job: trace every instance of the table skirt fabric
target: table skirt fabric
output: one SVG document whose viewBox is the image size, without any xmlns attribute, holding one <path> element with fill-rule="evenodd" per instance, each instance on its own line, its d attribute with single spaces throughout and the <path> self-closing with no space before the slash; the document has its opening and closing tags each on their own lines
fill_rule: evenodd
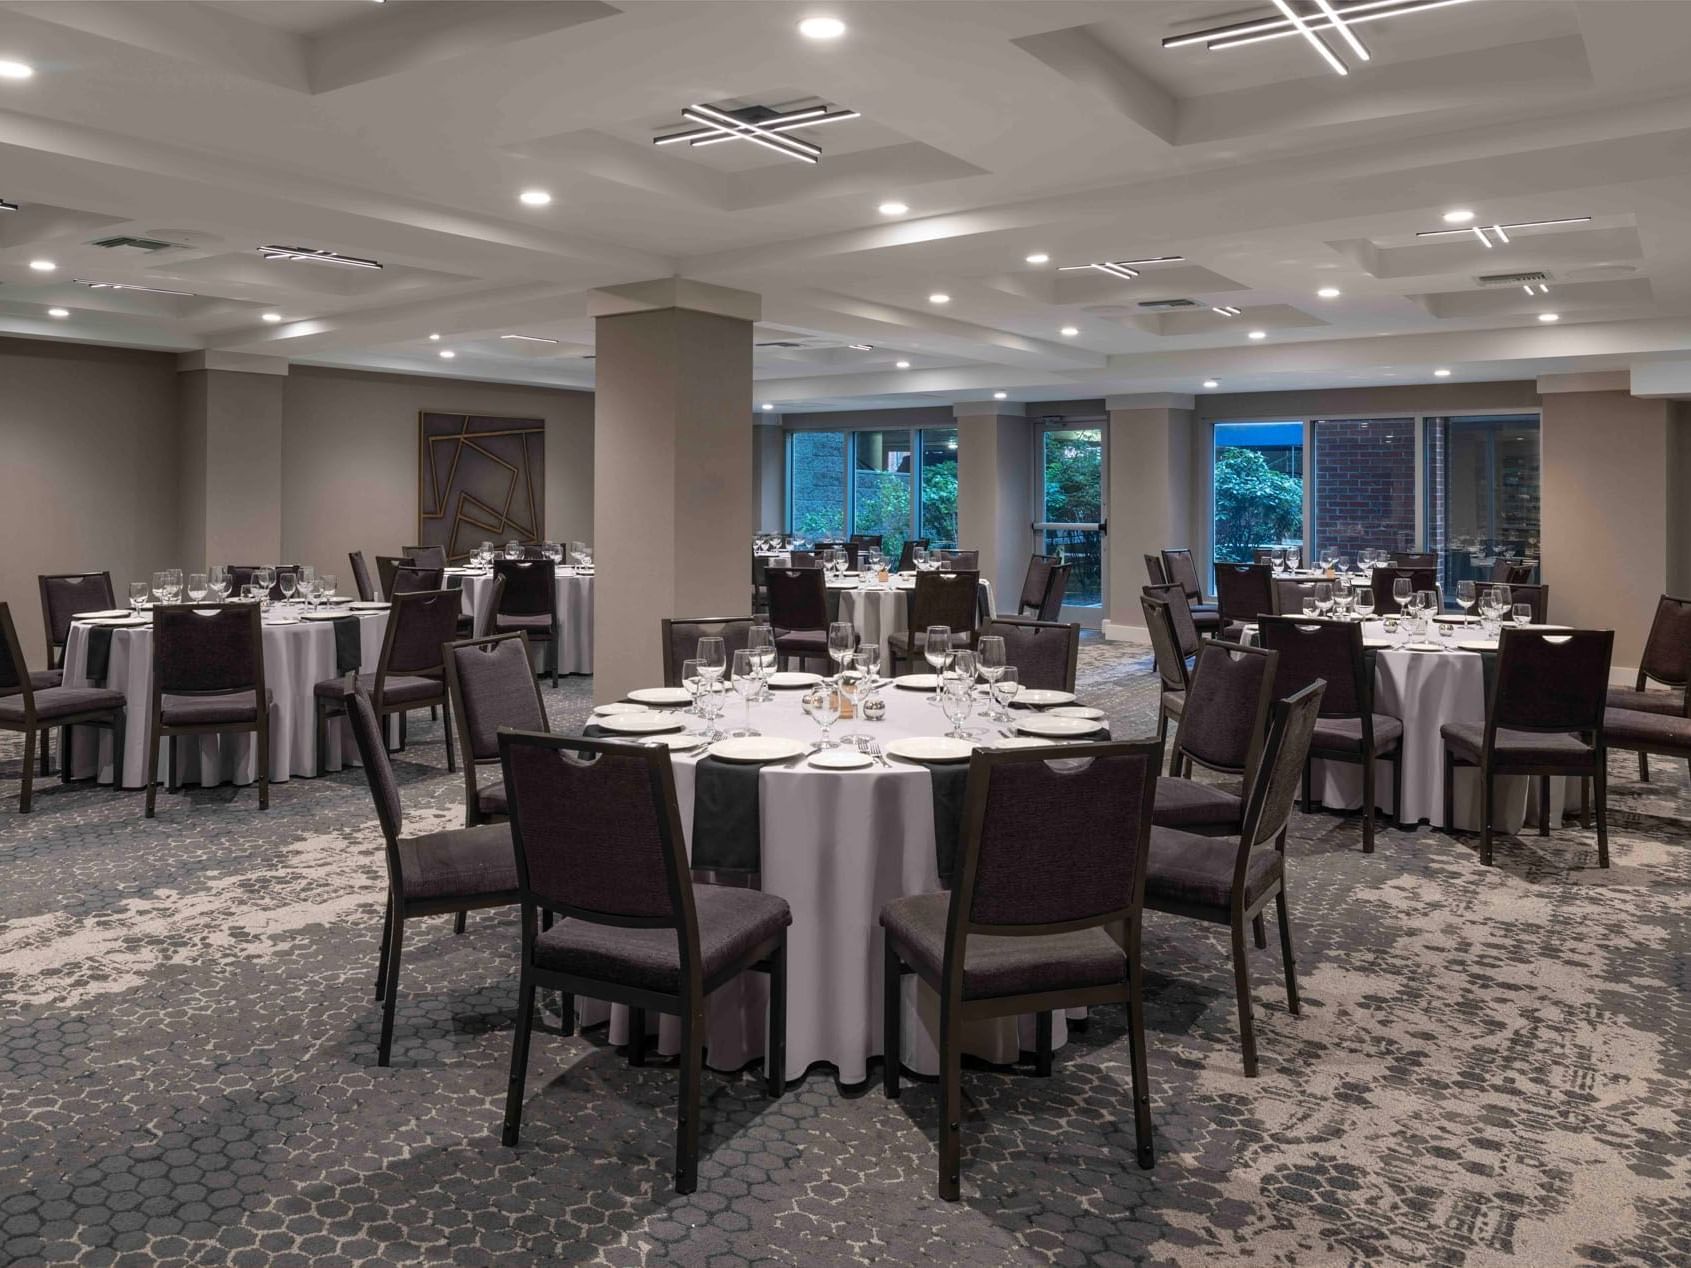
<svg viewBox="0 0 1691 1268">
<path fill-rule="evenodd" d="M 555 595 L 559 625 L 559 672 L 567 674 L 592 674 L 593 667 L 593 575 L 578 575 L 573 569 L 559 569 L 556 574 Z M 489 574 L 461 574 L 464 612 L 477 618 L 479 626 L 492 600 L 495 579 Z M 533 652 L 536 667 L 544 663 L 544 649 L 537 644 Z"/>
<path fill-rule="evenodd" d="M 828 593 L 831 612 L 837 612 L 836 619 L 852 623 L 863 645 L 874 644 L 880 648 L 884 673 L 890 668 L 889 639 L 907 632 L 909 608 L 913 592 L 911 586 L 895 586 L 861 589 L 853 582 L 841 585 L 829 584 Z M 992 585 L 983 579 L 980 583 L 979 611 L 982 622 L 995 614 Z"/>
</svg>

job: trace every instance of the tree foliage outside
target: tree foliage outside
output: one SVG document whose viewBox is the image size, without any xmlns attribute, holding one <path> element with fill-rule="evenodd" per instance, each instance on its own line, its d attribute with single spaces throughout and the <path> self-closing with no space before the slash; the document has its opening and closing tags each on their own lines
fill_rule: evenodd
<svg viewBox="0 0 1691 1268">
<path fill-rule="evenodd" d="M 1047 435 L 1044 451 L 1044 520 L 1055 523 L 1097 523 L 1102 521 L 1102 431 L 1090 429 Z M 1047 530 L 1046 551 L 1059 554 L 1071 567 L 1064 603 L 1075 606 L 1096 605 L 1102 603 L 1102 567 L 1100 534 L 1093 532 L 1060 532 Z"/>
<path fill-rule="evenodd" d="M 1273 470 L 1256 448 L 1234 446 L 1217 449 L 1214 464 L 1214 559 L 1224 562 L 1251 562 L 1255 547 L 1302 540 L 1304 493 L 1301 479 Z"/>
</svg>

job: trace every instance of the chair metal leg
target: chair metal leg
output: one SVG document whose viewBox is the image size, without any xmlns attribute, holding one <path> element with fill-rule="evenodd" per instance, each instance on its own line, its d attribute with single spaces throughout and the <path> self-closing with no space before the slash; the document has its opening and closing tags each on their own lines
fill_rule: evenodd
<svg viewBox="0 0 1691 1268">
<path fill-rule="evenodd" d="M 883 1085 L 887 1099 L 897 1099 L 900 1095 L 902 996 L 902 973 L 898 957 L 889 934 L 883 932 L 884 951 L 883 1002 L 883 1044 L 884 1062 Z"/>
<path fill-rule="evenodd" d="M 393 898 L 391 888 L 385 904 L 384 918 L 375 988 L 375 1000 L 382 1001 L 385 993 L 393 917 Z"/>
<path fill-rule="evenodd" d="M 1177 745 L 1169 754 L 1168 771 L 1170 777 L 1179 777 L 1182 759 L 1180 750 Z"/>
<path fill-rule="evenodd" d="M 1580 783 L 1581 799 L 1581 825 L 1584 830 L 1590 830 L 1592 826 L 1591 810 L 1592 808 L 1591 777 L 1581 777 Z"/>
<path fill-rule="evenodd" d="M 1254 944 L 1258 949 L 1266 948 L 1267 941 L 1264 916 L 1259 912 L 1252 920 Z"/>
<path fill-rule="evenodd" d="M 775 951 L 771 957 L 768 976 L 769 1002 L 768 1035 L 768 1050 L 766 1056 L 766 1091 L 772 1099 L 783 1095 L 786 1081 L 785 1068 L 786 1062 L 787 962 L 786 933 L 782 931 Z"/>
<path fill-rule="evenodd" d="M 939 1193 L 943 1200 L 956 1202 L 960 1195 L 961 1057 L 961 1038 L 959 1021 L 952 1016 L 950 1006 L 942 1001 L 940 1035 L 940 1072 L 941 1098 L 938 1140 Z"/>
<path fill-rule="evenodd" d="M 1493 863 L 1492 820 L 1493 776 L 1489 768 L 1482 766 L 1479 769 L 1482 796 L 1481 815 L 1481 845 L 1480 852 L 1482 865 L 1490 867 Z"/>
<path fill-rule="evenodd" d="M 1641 782 L 1650 782 L 1649 761 L 1649 755 L 1640 751 L 1638 755 L 1639 765 L 1639 777 Z"/>
<path fill-rule="evenodd" d="M 528 973 L 524 970 L 519 983 L 516 1024 L 513 1036 L 512 1051 L 502 1132 L 502 1144 L 513 1147 L 518 1143 L 531 1035 L 536 988 Z"/>
<path fill-rule="evenodd" d="M 450 706 L 448 702 L 441 707 L 444 721 L 444 737 L 446 752 L 447 766 L 448 772 L 456 772 L 456 766 L 452 719 L 450 715 Z"/>
<path fill-rule="evenodd" d="M 1599 861 L 1599 867 L 1607 869 L 1610 865 L 1607 831 L 1607 772 L 1606 755 L 1600 751 L 1593 779 L 1595 787 L 1594 799 Z"/>
<path fill-rule="evenodd" d="M 49 732 L 43 731 L 40 736 L 39 769 L 40 775 L 45 776 L 50 773 L 50 746 L 48 738 Z M 61 739 L 61 765 L 64 765 L 64 753 L 67 747 Z M 26 760 L 26 767 L 30 764 Z"/>
<path fill-rule="evenodd" d="M 678 1194 L 689 1194 L 696 1189 L 700 1131 L 703 1023 L 702 1001 L 691 1001 L 681 1017 L 680 1083 L 679 1112 L 676 1148 L 675 1188 Z"/>
<path fill-rule="evenodd" d="M 1129 963 L 1128 1001 L 1128 1031 L 1132 1077 L 1137 1161 L 1141 1169 L 1152 1169 L 1155 1161 L 1152 1124 L 1150 1110 L 1147 1054 L 1141 981 L 1141 964 Z"/>
<path fill-rule="evenodd" d="M 1248 971 L 1248 964 L 1243 921 L 1236 918 L 1232 924 L 1232 949 L 1243 1058 L 1246 1077 L 1257 1077 L 1258 1069 Z"/>
<path fill-rule="evenodd" d="M 24 747 L 19 808 L 19 813 L 27 813 L 31 810 L 32 796 L 32 788 L 35 760 L 34 747 L 37 742 L 38 732 L 34 730 L 27 730 L 24 734 Z M 45 745 L 45 737 L 40 741 Z M 149 818 L 152 812 L 149 805 Z"/>
<path fill-rule="evenodd" d="M 630 1066 L 639 1067 L 645 1066 L 646 1041 L 647 1042 L 645 1009 L 631 1007 L 629 1011 L 629 1026 L 628 1057 Z"/>
<path fill-rule="evenodd" d="M 1444 829 L 1447 834 L 1454 835 L 1456 831 L 1454 804 L 1454 782 L 1456 771 L 1456 765 L 1452 751 L 1447 746 L 1444 750 L 1444 773 L 1443 806 Z M 1401 770 L 1402 754 L 1400 749 L 1399 764 Z M 1402 821 L 1401 808 L 1398 812 L 1400 824 Z"/>
<path fill-rule="evenodd" d="M 1376 788 L 1376 756 L 1371 750 L 1363 753 L 1363 807 L 1363 852 L 1370 854 L 1375 851 Z M 1259 940 L 1258 946 L 1265 944 Z"/>
<path fill-rule="evenodd" d="M 1276 897 L 1278 919 L 1289 1012 L 1294 1015 L 1300 1015 L 1300 1004 L 1295 973 L 1295 962 L 1286 893 L 1283 887 Z"/>
<path fill-rule="evenodd" d="M 1052 1073 L 1054 1041 L 1053 1036 L 1053 1013 L 1048 1010 L 1036 1014 L 1035 1076 L 1048 1079 Z"/>
<path fill-rule="evenodd" d="M 1401 829 L 1413 827 L 1404 817 L 1403 784 L 1404 746 L 1401 741 L 1392 759 L 1392 813 Z"/>
<path fill-rule="evenodd" d="M 575 1013 L 575 1000 L 573 994 L 565 992 L 560 992 L 559 999 L 560 1021 L 560 1034 L 567 1037 L 574 1035 L 576 1018 Z"/>
<path fill-rule="evenodd" d="M 269 732 L 267 719 L 257 728 L 256 747 L 257 778 L 259 793 L 259 809 L 263 811 L 269 808 Z"/>
<path fill-rule="evenodd" d="M 67 784 L 71 782 L 71 764 L 68 759 L 72 748 L 72 726 L 60 727 L 60 784 Z M 43 774 L 46 774 L 50 764 L 47 760 L 48 756 L 48 732 L 42 732 L 42 744 Z"/>
<path fill-rule="evenodd" d="M 1312 790 L 1313 786 L 1312 770 L 1313 759 L 1306 758 L 1302 773 L 1302 808 L 1304 814 L 1313 814 L 1314 807 Z"/>
<path fill-rule="evenodd" d="M 378 1054 L 378 1065 L 384 1067 L 389 1065 L 390 1054 L 401 961 L 404 923 L 403 915 L 396 911 L 391 922 L 390 946 L 384 983 L 383 1014 Z"/>
<path fill-rule="evenodd" d="M 456 914 L 454 925 L 454 931 L 455 935 L 461 935 L 466 931 L 467 923 L 467 912 L 461 911 Z"/>
<path fill-rule="evenodd" d="M 157 786 L 157 768 L 159 760 L 160 737 L 156 715 L 150 723 L 146 774 L 145 817 L 150 819 L 155 817 L 155 805 Z"/>
</svg>

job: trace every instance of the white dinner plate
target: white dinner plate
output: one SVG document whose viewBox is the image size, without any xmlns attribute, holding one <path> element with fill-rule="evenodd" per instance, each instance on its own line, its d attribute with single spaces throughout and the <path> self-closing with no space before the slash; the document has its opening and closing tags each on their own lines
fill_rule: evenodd
<svg viewBox="0 0 1691 1268">
<path fill-rule="evenodd" d="M 822 677 L 816 673 L 796 671 L 780 671 L 770 675 L 768 682 L 771 687 L 777 689 L 793 689 L 813 686 L 822 682 Z"/>
<path fill-rule="evenodd" d="M 1051 689 L 1028 688 L 1023 687 L 1016 697 L 1016 704 L 1040 708 L 1073 704 L 1077 698 L 1073 692 Z"/>
<path fill-rule="evenodd" d="M 830 770 L 845 770 L 858 769 L 872 765 L 871 756 L 853 749 L 837 748 L 826 750 L 821 750 L 811 755 L 808 762 L 813 767 Z"/>
<path fill-rule="evenodd" d="M 355 610 L 367 611 L 386 610 L 390 608 L 390 603 L 383 601 L 354 601 L 350 603 L 350 607 Z"/>
<path fill-rule="evenodd" d="M 704 738 L 698 734 L 682 731 L 654 734 L 641 742 L 655 746 L 662 745 L 674 751 L 692 750 L 704 744 Z"/>
<path fill-rule="evenodd" d="M 295 625 L 300 623 L 299 617 L 285 617 L 275 618 L 267 616 L 262 620 L 265 627 L 285 627 Z"/>
<path fill-rule="evenodd" d="M 149 625 L 150 621 L 147 617 L 129 616 L 114 618 L 106 618 L 90 621 L 89 624 L 113 628 L 131 628 Z"/>
<path fill-rule="evenodd" d="M 1458 642 L 1457 646 L 1461 649 L 1476 652 L 1497 652 L 1497 644 L 1493 642 L 1474 640 Z"/>
<path fill-rule="evenodd" d="M 1468 615 L 1458 614 L 1438 614 L 1433 618 L 1436 622 L 1448 624 L 1472 624 L 1476 622 L 1477 618 Z"/>
<path fill-rule="evenodd" d="M 759 764 L 789 760 L 808 752 L 808 745 L 795 740 L 774 736 L 746 736 L 728 738 L 715 742 L 708 751 L 708 755 L 731 763 Z"/>
<path fill-rule="evenodd" d="M 1426 653 L 1431 652 L 1440 652 L 1445 650 L 1445 646 L 1441 644 L 1422 641 L 1416 641 L 1407 644 L 1404 650 Z"/>
<path fill-rule="evenodd" d="M 128 609 L 112 609 L 73 613 L 72 620 L 86 620 L 109 619 L 129 617 L 134 614 Z"/>
<path fill-rule="evenodd" d="M 1364 648 L 1381 650 L 1390 649 L 1396 646 L 1394 640 L 1387 638 L 1369 638 L 1365 637 L 1363 641 Z"/>
<path fill-rule="evenodd" d="M 693 696 L 684 688 L 672 687 L 651 687 L 634 689 L 627 693 L 630 701 L 651 705 L 691 705 Z"/>
<path fill-rule="evenodd" d="M 304 621 L 332 621 L 342 619 L 347 615 L 342 613 L 306 612 L 301 614 L 300 619 Z"/>
<path fill-rule="evenodd" d="M 1026 735 L 1020 735 L 994 740 L 989 747 L 997 749 L 1021 749 L 1052 746 L 1057 742 L 1051 739 L 1038 736 Z"/>
<path fill-rule="evenodd" d="M 941 736 L 926 737 L 910 737 L 894 740 L 884 745 L 884 752 L 888 755 L 919 763 L 952 763 L 968 761 L 977 744 L 973 741 Z"/>
<path fill-rule="evenodd" d="M 1071 717 L 1057 717 L 1046 713 L 1017 719 L 1014 725 L 1016 730 L 1021 733 L 1055 738 L 1074 738 L 1096 734 L 1101 728 L 1098 722 L 1091 719 Z"/>
<path fill-rule="evenodd" d="M 1074 718 L 1080 719 L 1103 720 L 1106 716 L 1104 711 L 1094 707 L 1074 705 L 1056 708 L 1049 710 L 1048 716 Z"/>
<path fill-rule="evenodd" d="M 933 691 L 938 689 L 940 680 L 937 674 L 911 674 L 899 677 L 894 680 L 894 685 L 901 689 L 921 691 Z"/>
<path fill-rule="evenodd" d="M 617 702 L 598 705 L 592 711 L 593 715 L 597 717 L 643 713 L 649 711 L 643 704 Z"/>
<path fill-rule="evenodd" d="M 596 724 L 603 730 L 618 734 L 645 735 L 684 730 L 686 720 L 672 714 L 664 714 L 642 709 L 636 713 L 606 715 L 596 718 Z"/>
</svg>

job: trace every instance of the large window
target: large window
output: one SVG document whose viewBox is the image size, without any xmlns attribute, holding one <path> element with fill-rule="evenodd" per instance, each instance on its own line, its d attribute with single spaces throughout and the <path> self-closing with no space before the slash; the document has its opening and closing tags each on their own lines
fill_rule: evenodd
<svg viewBox="0 0 1691 1268">
<path fill-rule="evenodd" d="M 921 501 L 917 536 L 928 539 L 933 547 L 957 547 L 957 467 L 958 433 L 955 428 L 926 430 L 920 432 Z"/>
<path fill-rule="evenodd" d="M 788 440 L 788 530 L 812 541 L 844 538 L 849 534 L 880 534 L 885 550 L 896 555 L 910 536 L 928 537 L 936 547 L 957 545 L 957 432 L 954 427 L 917 431 L 904 430 L 793 431 Z"/>
<path fill-rule="evenodd" d="M 1323 419 L 1313 422 L 1314 486 L 1311 502 L 1314 551 L 1354 557 L 1365 547 L 1402 552 L 1421 551 L 1416 511 L 1416 419 L 1406 417 L 1378 419 Z"/>
<path fill-rule="evenodd" d="M 845 535 L 847 497 L 846 492 L 845 459 L 847 432 L 794 432 L 789 444 L 789 530 L 811 540 L 839 538 Z"/>
<path fill-rule="evenodd" d="M 1213 509 L 1213 557 L 1216 562 L 1252 562 L 1256 548 L 1284 544 L 1301 544 L 1304 537 L 1304 424 L 1300 421 L 1217 423 L 1214 428 L 1212 503 Z"/>
<path fill-rule="evenodd" d="M 909 535 L 911 526 L 914 465 L 910 430 L 858 431 L 853 433 L 852 494 L 852 533 L 881 535 L 883 549 L 896 555 Z"/>
<path fill-rule="evenodd" d="M 1429 543 L 1442 554 L 1443 578 L 1447 590 L 1463 579 L 1486 579 L 1497 556 L 1538 560 L 1540 547 L 1540 477 L 1539 418 L 1533 415 L 1432 418 L 1425 422 L 1426 516 Z"/>
</svg>

